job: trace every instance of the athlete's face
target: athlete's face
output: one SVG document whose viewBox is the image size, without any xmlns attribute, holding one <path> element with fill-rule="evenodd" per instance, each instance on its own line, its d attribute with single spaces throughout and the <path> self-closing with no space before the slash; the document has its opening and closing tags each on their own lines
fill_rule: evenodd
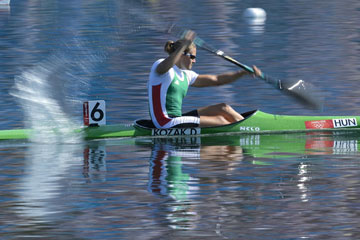
<svg viewBox="0 0 360 240">
<path fill-rule="evenodd" d="M 185 54 L 182 55 L 181 60 L 181 68 L 184 69 L 188 69 L 188 70 L 192 69 L 192 65 L 196 62 L 196 48 L 191 48 L 189 52 Z"/>
</svg>

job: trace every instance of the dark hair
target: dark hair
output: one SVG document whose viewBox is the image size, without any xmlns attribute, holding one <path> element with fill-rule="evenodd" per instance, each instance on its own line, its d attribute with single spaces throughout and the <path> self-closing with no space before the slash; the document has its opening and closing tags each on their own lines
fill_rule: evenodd
<svg viewBox="0 0 360 240">
<path fill-rule="evenodd" d="M 164 51 L 168 53 L 169 54 L 173 53 L 175 50 L 182 46 L 182 40 L 178 40 L 175 42 L 170 40 L 168 41 L 167 41 L 164 47 Z M 185 48 L 185 52 L 189 52 L 191 49 L 195 47 L 195 45 L 193 42 L 186 50 Z"/>
</svg>

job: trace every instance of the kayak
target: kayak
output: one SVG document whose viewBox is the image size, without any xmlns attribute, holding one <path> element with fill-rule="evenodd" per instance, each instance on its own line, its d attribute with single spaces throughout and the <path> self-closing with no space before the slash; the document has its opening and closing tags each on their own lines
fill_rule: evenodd
<svg viewBox="0 0 360 240">
<path fill-rule="evenodd" d="M 159 129 L 155 128 L 150 120 L 137 120 L 132 124 L 118 124 L 95 126 L 88 126 L 73 130 L 78 134 L 82 134 L 85 139 L 92 139 L 115 138 L 149 136 L 153 137 L 176 136 L 212 135 L 221 134 L 258 134 L 311 132 L 322 131 L 358 131 L 360 128 L 358 124 L 360 121 L 360 116 L 302 116 L 280 115 L 266 113 L 259 110 L 255 110 L 243 113 L 244 119 L 235 123 L 221 126 L 197 128 L 177 128 Z M 11 130 L 0 130 L 0 140 L 25 139 L 29 139 L 35 130 L 27 129 L 15 129 Z"/>
</svg>

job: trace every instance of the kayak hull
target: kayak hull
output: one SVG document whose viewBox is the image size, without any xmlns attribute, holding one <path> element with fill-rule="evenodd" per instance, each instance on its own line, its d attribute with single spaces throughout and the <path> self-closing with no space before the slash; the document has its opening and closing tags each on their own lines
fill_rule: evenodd
<svg viewBox="0 0 360 240">
<path fill-rule="evenodd" d="M 360 129 L 359 122 L 360 124 L 360 116 L 302 116 L 276 115 L 267 113 L 257 110 L 248 112 L 242 114 L 245 118 L 245 119 L 235 123 L 223 126 L 209 127 L 205 127 L 200 129 L 192 128 L 186 132 L 182 129 L 177 131 L 174 129 L 156 129 L 148 128 L 134 124 L 136 134 L 143 136 L 150 135 L 155 136 L 178 135 L 197 135 L 233 133 L 262 134 L 260 133 L 281 133 L 304 132 L 329 131 L 346 131 Z"/>
<path fill-rule="evenodd" d="M 266 113 L 259 110 L 255 110 L 241 114 L 246 118 L 238 122 L 222 126 L 198 128 L 185 128 L 157 129 L 141 124 L 145 120 L 137 121 L 133 124 L 118 124 L 110 125 L 85 127 L 74 131 L 77 133 L 82 134 L 85 139 L 120 138 L 125 137 L 156 136 L 175 136 L 229 134 L 241 133 L 248 134 L 279 133 L 311 132 L 322 131 L 355 131 L 360 129 L 360 116 L 302 116 L 278 115 Z M 30 139 L 34 130 L 26 129 L 17 129 L 13 130 L 0 130 L 0 140 L 25 139 Z"/>
</svg>

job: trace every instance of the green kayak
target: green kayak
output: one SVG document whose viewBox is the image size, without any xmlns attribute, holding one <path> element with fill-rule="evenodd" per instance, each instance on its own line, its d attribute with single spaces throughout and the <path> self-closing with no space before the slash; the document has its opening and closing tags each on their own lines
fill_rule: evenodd
<svg viewBox="0 0 360 240">
<path fill-rule="evenodd" d="M 153 136 L 177 136 L 200 135 L 228 134 L 241 133 L 252 134 L 275 133 L 288 133 L 305 132 L 328 131 L 358 131 L 359 127 L 358 122 L 360 122 L 360 116 L 302 116 L 276 115 L 263 112 L 259 110 L 255 110 L 243 113 L 244 119 L 238 122 L 226 125 L 214 127 L 192 128 L 178 128 L 160 129 L 154 128 L 150 120 L 138 120 L 131 124 L 118 124 L 86 127 L 74 130 L 77 134 L 83 134 L 85 139 L 119 138 L 124 137 Z M 34 130 L 26 129 L 16 129 L 14 130 L 0 130 L 0 140 L 23 139 L 29 139 Z"/>
</svg>

